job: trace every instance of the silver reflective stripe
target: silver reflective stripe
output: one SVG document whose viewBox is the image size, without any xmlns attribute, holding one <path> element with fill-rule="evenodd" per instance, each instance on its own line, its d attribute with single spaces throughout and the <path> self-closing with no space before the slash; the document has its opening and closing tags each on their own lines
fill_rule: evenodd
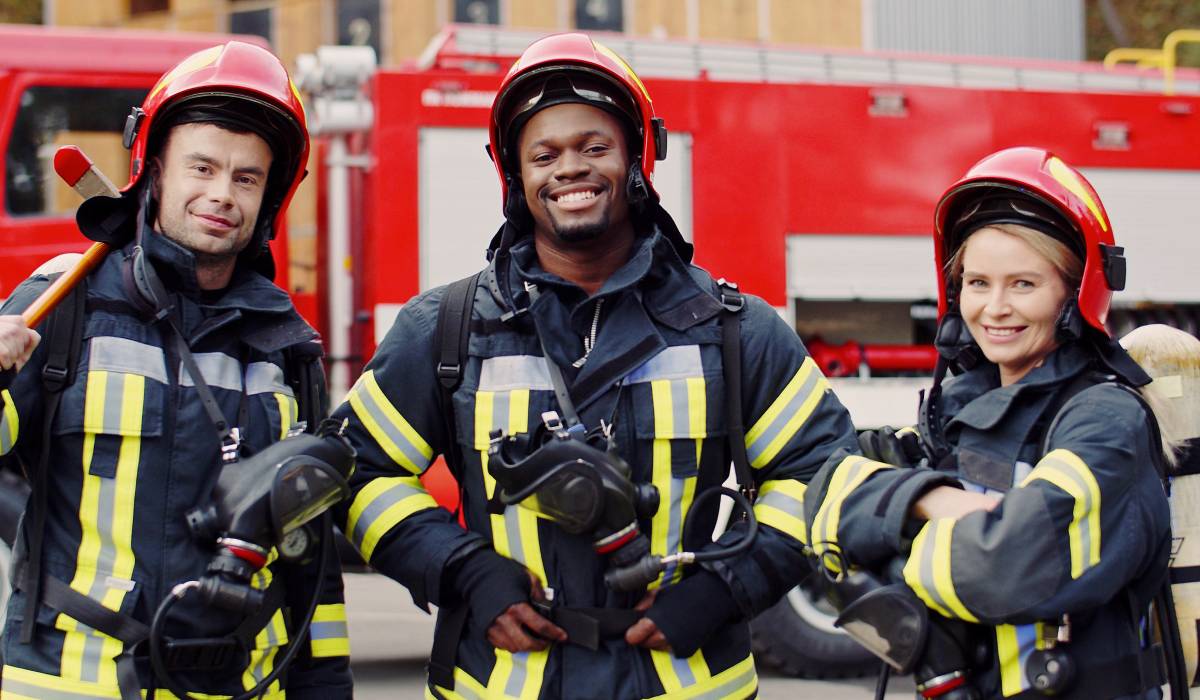
<svg viewBox="0 0 1200 700">
<path fill-rule="evenodd" d="M 102 406 L 102 423 L 99 432 L 106 434 L 120 434 L 122 425 L 122 415 L 124 403 L 125 381 L 126 374 L 110 373 L 95 376 L 105 376 L 104 402 Z"/>
<path fill-rule="evenodd" d="M 804 520 L 803 502 L 794 498 L 780 490 L 773 490 L 765 494 L 759 496 L 756 501 L 755 506 L 759 505 L 770 506 L 799 519 Z"/>
<path fill-rule="evenodd" d="M 167 380 L 165 365 L 165 357 L 161 348 L 124 338 L 109 336 L 98 336 L 92 338 L 90 342 L 89 371 L 109 371 L 142 375 L 165 384 Z"/>
<path fill-rule="evenodd" d="M 241 392 L 242 388 L 242 373 L 241 364 L 237 358 L 223 353 L 199 353 L 193 355 L 204 381 L 209 387 Z M 181 362 L 180 369 L 180 385 L 185 387 L 194 386 L 194 381 L 185 367 Z"/>
<path fill-rule="evenodd" d="M 730 693 L 738 689 L 751 682 L 755 676 L 755 670 L 752 665 L 746 671 L 707 691 L 697 695 L 691 696 L 691 700 L 726 700 Z"/>
<path fill-rule="evenodd" d="M 641 383 L 664 379 L 683 379 L 704 376 L 699 345 L 669 346 L 629 374 L 624 381 L 629 384 Z"/>
<path fill-rule="evenodd" d="M 778 414 L 766 430 L 755 439 L 753 443 L 747 446 L 748 460 L 753 464 L 758 458 L 784 429 L 808 399 L 816 384 L 823 379 L 822 374 L 814 368 L 788 403 Z"/>
<path fill-rule="evenodd" d="M 948 521 L 934 520 L 928 523 L 930 530 L 926 536 L 921 553 L 919 573 L 920 581 L 926 592 L 943 611 L 949 611 L 953 609 L 943 597 L 937 587 L 935 579 L 933 560 L 939 529 L 946 526 Z"/>
<path fill-rule="evenodd" d="M 39 685 L 35 685 L 23 682 L 6 677 L 3 682 L 3 690 L 6 695 L 10 693 L 42 700 L 111 700 L 112 696 L 107 694 L 97 695 L 76 692 L 59 689 L 49 689 Z"/>
<path fill-rule="evenodd" d="M 328 621 L 326 622 L 313 622 L 310 627 L 310 633 L 312 640 L 337 639 L 348 638 L 348 629 L 346 621 Z"/>
<path fill-rule="evenodd" d="M 487 358 L 482 361 L 479 391 L 503 392 L 522 389 L 539 390 L 554 390 L 548 375 L 544 358 L 538 356 L 518 355 Z M 506 422 L 502 427 L 508 428 Z"/>
<path fill-rule="evenodd" d="M 363 510 L 356 523 L 352 534 L 354 542 L 361 546 L 372 524 L 393 506 L 412 496 L 420 495 L 426 492 L 403 483 L 397 483 L 378 495 Z"/>
<path fill-rule="evenodd" d="M 246 377 L 247 394 L 251 395 L 263 393 L 281 393 L 294 398 L 294 391 L 285 383 L 283 371 L 278 365 L 268 362 L 252 362 L 247 369 Z"/>
<path fill-rule="evenodd" d="M 519 698 L 526 681 L 528 670 L 529 652 L 512 653 L 512 669 L 506 683 L 505 692 L 508 696 L 515 698 Z"/>
<path fill-rule="evenodd" d="M 669 653 L 669 657 L 671 665 L 683 688 L 687 688 L 695 684 L 696 680 L 687 659 L 679 658 L 673 653 Z"/>
</svg>

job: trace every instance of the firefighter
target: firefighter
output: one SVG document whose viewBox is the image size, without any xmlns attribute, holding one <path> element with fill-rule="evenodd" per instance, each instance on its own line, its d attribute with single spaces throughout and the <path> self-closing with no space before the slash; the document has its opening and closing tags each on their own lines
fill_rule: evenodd
<svg viewBox="0 0 1200 700">
<path fill-rule="evenodd" d="M 6 382 L 0 414 L 0 450 L 24 469 L 34 487 L 16 545 L 15 585 L 3 637 L 3 686 L 0 697 L 137 698 L 164 686 L 148 666 L 146 638 L 156 609 L 178 583 L 201 578 L 214 555 L 214 542 L 191 537 L 186 513 L 209 498 L 220 467 L 280 440 L 303 419 L 319 419 L 323 408 L 316 333 L 304 322 L 283 290 L 274 285 L 269 243 L 282 223 L 287 204 L 303 177 L 309 144 L 302 105 L 282 64 L 268 50 L 231 41 L 192 55 L 164 75 L 128 120 L 125 139 L 132 152 L 130 179 L 119 198 L 90 198 L 76 216 L 83 233 L 116 248 L 40 329 L 43 339 L 24 367 Z M 319 561 L 284 563 L 273 549 L 251 581 L 267 602 L 246 616 L 204 606 L 193 595 L 180 599 L 164 623 L 166 667 L 185 688 L 214 698 L 243 695 L 273 672 L 287 645 L 302 645 L 284 679 L 269 683 L 261 698 L 350 698 L 352 691 L 339 564 L 331 561 L 326 581 L 314 580 Z M 36 274 L 17 288 L 2 309 L 5 315 L 23 310 L 50 282 Z M 311 634 L 292 639 L 286 610 L 302 611 L 321 590 Z M 8 315 L 4 335 L 24 337 Z"/>
<path fill-rule="evenodd" d="M 1150 380 L 1109 335 L 1104 327 L 1112 292 L 1124 287 L 1124 259 L 1098 195 L 1080 173 L 1052 154 L 1036 148 L 1010 148 L 984 158 L 946 192 L 937 207 L 935 237 L 941 312 L 936 342 L 942 359 L 920 416 L 920 452 L 906 451 L 903 437 L 876 435 L 884 442 L 864 456 L 835 455 L 811 482 L 805 503 L 813 549 L 833 574 L 851 567 L 893 572 L 923 601 L 933 622 L 962 640 L 967 668 L 942 668 L 936 676 L 916 679 L 927 698 L 957 685 L 953 697 L 1005 698 L 1047 695 L 1083 699 L 1158 697 L 1161 676 L 1157 647 L 1146 648 L 1142 627 L 1150 600 L 1163 582 L 1170 545 L 1168 504 L 1156 468 L 1162 451 L 1151 410 L 1134 388 Z M 906 469 L 872 459 L 884 454 L 901 463 L 924 454 L 933 468 Z M 948 362 L 960 374 L 941 384 Z"/>
<path fill-rule="evenodd" d="M 804 483 L 836 448 L 854 445 L 852 423 L 796 335 L 762 299 L 742 296 L 737 367 L 722 366 L 722 294 L 733 311 L 735 292 L 690 263 L 692 249 L 659 203 L 652 179 L 655 160 L 665 156 L 666 133 L 640 80 L 616 54 L 582 34 L 561 34 L 533 42 L 505 78 L 492 106 L 489 150 L 502 184 L 505 222 L 491 243 L 488 266 L 465 302 L 469 336 L 461 368 L 453 357 L 458 345 L 438 341 L 448 324 L 439 323 L 439 305 L 450 305 L 458 284 L 429 291 L 407 303 L 335 418 L 345 418 L 360 459 L 344 530 L 373 567 L 407 586 L 418 606 L 436 604 L 440 615 L 431 657 L 429 693 L 436 698 L 752 698 L 758 690 L 747 621 L 795 586 L 805 571 L 801 509 Z M 745 520 L 711 543 L 718 502 L 709 497 L 729 473 L 731 421 L 726 399 L 730 378 L 740 381 L 745 431 L 740 441 L 757 491 L 757 534 L 748 550 L 703 566 L 668 563 L 645 584 L 630 584 L 630 570 L 679 551 L 725 551 L 751 530 Z M 418 479 L 441 453 L 457 471 L 464 528 L 434 501 Z M 539 464 L 561 476 L 576 463 L 551 453 L 583 454 L 588 466 L 572 479 L 526 483 L 529 498 L 514 503 L 521 480 L 506 473 L 549 474 L 520 467 Z M 605 539 L 585 526 L 594 507 L 597 518 L 638 510 L 637 522 Z M 647 534 L 650 551 L 628 569 L 614 570 L 618 554 Z M 462 380 L 445 391 L 438 381 L 458 371 Z"/>
</svg>

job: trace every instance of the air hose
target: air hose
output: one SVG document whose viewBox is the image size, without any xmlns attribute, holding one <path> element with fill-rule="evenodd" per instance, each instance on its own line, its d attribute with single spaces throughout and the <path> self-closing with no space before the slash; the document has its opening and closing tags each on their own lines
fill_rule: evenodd
<svg viewBox="0 0 1200 700">
<path fill-rule="evenodd" d="M 746 515 L 747 528 L 745 533 L 732 544 L 697 552 L 684 551 L 665 556 L 647 555 L 631 565 L 610 570 L 605 575 L 605 582 L 611 589 L 619 591 L 638 591 L 653 581 L 671 564 L 685 564 L 709 562 L 733 557 L 745 551 L 752 545 L 758 531 L 758 522 L 750 502 L 741 492 L 723 486 L 703 492 L 695 499 L 689 514 L 699 513 L 701 504 L 712 498 L 724 495 L 729 496 Z M 682 534 L 682 542 L 692 541 L 691 534 L 696 520 L 689 517 L 685 522 Z"/>
</svg>

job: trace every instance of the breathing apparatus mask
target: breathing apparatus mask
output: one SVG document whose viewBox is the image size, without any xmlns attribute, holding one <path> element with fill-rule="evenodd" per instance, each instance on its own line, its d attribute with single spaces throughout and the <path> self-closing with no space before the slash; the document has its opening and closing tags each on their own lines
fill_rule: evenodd
<svg viewBox="0 0 1200 700">
<path fill-rule="evenodd" d="M 186 513 L 189 530 L 196 541 L 216 548 L 203 577 L 177 585 L 160 605 L 152 621 L 149 641 L 151 662 L 159 681 L 179 698 L 190 698 L 169 671 L 168 656 L 180 648 L 207 646 L 216 649 L 213 654 L 239 655 L 248 660 L 244 640 L 233 637 L 195 640 L 167 640 L 162 630 L 172 607 L 193 591 L 208 605 L 245 617 L 275 610 L 268 593 L 251 585 L 251 578 L 265 566 L 273 548 L 284 561 L 302 563 L 311 558 L 320 544 L 318 581 L 324 581 L 327 561 L 332 554 L 332 522 L 326 511 L 349 495 L 348 477 L 353 473 L 356 453 L 342 433 L 344 425 L 325 420 L 314 435 L 293 430 L 286 438 L 245 459 L 224 459 L 209 500 Z M 283 673 L 302 644 L 292 644 L 273 672 L 256 687 L 238 698 L 254 697 Z M 290 635 L 294 641 L 302 638 L 311 622 L 322 591 L 317 585 L 303 623 Z M 323 514 L 323 532 L 319 535 L 310 523 Z"/>
<path fill-rule="evenodd" d="M 587 433 L 579 423 L 567 428 L 556 411 L 542 413 L 542 425 L 529 437 L 506 436 L 499 429 L 490 433 L 488 469 L 498 486 L 488 505 L 491 513 L 499 513 L 514 503 L 552 521 L 571 534 L 590 536 L 595 553 L 608 557 L 608 568 L 604 576 L 607 587 L 617 592 L 641 591 L 671 565 L 710 561 L 736 555 L 749 547 L 758 531 L 749 501 L 740 493 L 724 487 L 707 491 L 695 499 L 693 511 L 707 499 L 728 494 L 747 514 L 749 527 L 734 545 L 701 552 L 684 552 L 662 556 L 650 554 L 648 538 L 639 528 L 638 518 L 650 518 L 658 510 L 660 498 L 655 485 L 633 483 L 631 467 L 618 455 L 610 424 L 601 423 L 601 428 Z M 691 519 L 684 526 L 683 541 L 689 541 Z"/>
</svg>

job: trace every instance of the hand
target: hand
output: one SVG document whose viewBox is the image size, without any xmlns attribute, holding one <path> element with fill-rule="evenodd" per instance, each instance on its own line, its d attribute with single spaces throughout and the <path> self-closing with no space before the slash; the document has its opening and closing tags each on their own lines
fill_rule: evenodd
<svg viewBox="0 0 1200 700">
<path fill-rule="evenodd" d="M 918 467 L 924 457 L 921 447 L 919 433 L 911 428 L 904 428 L 898 431 L 887 425 L 878 429 L 863 431 L 858 437 L 863 456 L 873 460 L 902 467 Z"/>
<path fill-rule="evenodd" d="M 26 327 L 20 316 L 12 315 L 0 316 L 0 370 L 7 370 L 11 369 L 20 370 L 29 359 L 40 340 L 40 336 L 37 332 Z"/>
<path fill-rule="evenodd" d="M 664 634 L 658 628 L 654 621 L 647 617 L 643 617 L 625 632 L 625 641 L 632 646 L 638 646 L 659 651 L 671 651 L 670 646 Z M 655 589 L 647 592 L 634 608 L 638 612 L 645 613 L 652 605 L 660 589 Z"/>
<path fill-rule="evenodd" d="M 493 621 L 487 632 L 487 640 L 494 646 L 514 653 L 528 651 L 541 651 L 547 649 L 550 641 L 564 642 L 568 640 L 566 632 L 535 611 L 528 603 L 517 603 L 510 606 Z M 531 594 L 535 600 L 545 600 L 545 595 L 541 585 L 537 578 L 530 574 Z"/>
<path fill-rule="evenodd" d="M 920 497 L 910 508 L 910 515 L 915 518 L 926 520 L 946 518 L 958 519 L 973 512 L 993 510 L 1000 502 L 999 498 L 979 493 L 966 491 L 949 486 L 937 486 Z"/>
</svg>

